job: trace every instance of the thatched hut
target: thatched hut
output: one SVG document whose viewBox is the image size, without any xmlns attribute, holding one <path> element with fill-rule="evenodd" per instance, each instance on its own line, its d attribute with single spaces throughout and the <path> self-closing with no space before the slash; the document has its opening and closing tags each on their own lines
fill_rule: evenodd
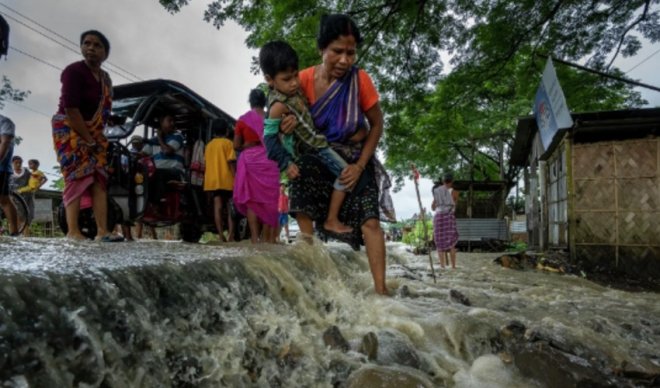
<svg viewBox="0 0 660 388">
<path fill-rule="evenodd" d="M 510 163 L 525 167 L 527 221 L 528 239 L 531 246 L 540 249 L 568 249 L 572 260 L 588 268 L 620 272 L 635 276 L 660 278 L 660 140 L 658 136 L 660 129 L 660 109 L 646 109 L 573 114 L 574 127 L 557 132 L 547 150 L 542 147 L 536 123 L 533 117 L 519 119 Z"/>
</svg>

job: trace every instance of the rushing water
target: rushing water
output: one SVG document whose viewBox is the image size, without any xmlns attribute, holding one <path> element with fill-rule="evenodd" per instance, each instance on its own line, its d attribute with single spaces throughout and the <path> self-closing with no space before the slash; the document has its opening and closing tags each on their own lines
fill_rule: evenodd
<svg viewBox="0 0 660 388">
<path fill-rule="evenodd" d="M 600 286 L 578 277 L 506 269 L 491 263 L 497 255 L 458 253 L 458 269 L 441 272 L 433 282 L 427 256 L 413 256 L 400 244 L 388 245 L 388 285 L 393 297 L 375 296 L 365 254 L 338 244 L 255 246 L 247 244 L 208 245 L 155 241 L 111 244 L 70 242 L 64 239 L 0 239 L 0 379 L 6 387 L 345 387 L 435 387 L 644 386 L 660 382 L 660 294 L 619 291 Z"/>
</svg>

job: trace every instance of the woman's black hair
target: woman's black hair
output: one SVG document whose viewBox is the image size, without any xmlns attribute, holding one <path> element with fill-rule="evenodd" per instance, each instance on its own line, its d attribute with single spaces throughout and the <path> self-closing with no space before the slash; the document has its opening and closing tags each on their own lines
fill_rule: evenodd
<svg viewBox="0 0 660 388">
<path fill-rule="evenodd" d="M 263 108 L 266 106 L 267 100 L 264 92 L 260 89 L 254 89 L 250 91 L 249 99 L 250 107 L 253 108 Z"/>
<path fill-rule="evenodd" d="M 84 38 L 88 35 L 94 35 L 100 40 L 104 47 L 106 52 L 106 59 L 109 55 L 110 49 L 110 44 L 108 39 L 100 32 L 96 30 L 90 30 L 83 32 L 80 37 L 80 44 L 82 45 Z"/>
<path fill-rule="evenodd" d="M 277 40 L 266 43 L 260 50 L 259 55 L 259 65 L 263 73 L 274 79 L 278 73 L 290 70 L 298 70 L 298 56 L 296 52 L 287 42 Z"/>
<path fill-rule="evenodd" d="M 332 14 L 328 15 L 322 15 L 321 18 L 319 32 L 317 38 L 317 47 L 322 50 L 326 48 L 335 40 L 342 36 L 353 36 L 358 46 L 362 43 L 362 38 L 359 29 L 354 21 L 348 15 L 342 14 Z"/>
</svg>

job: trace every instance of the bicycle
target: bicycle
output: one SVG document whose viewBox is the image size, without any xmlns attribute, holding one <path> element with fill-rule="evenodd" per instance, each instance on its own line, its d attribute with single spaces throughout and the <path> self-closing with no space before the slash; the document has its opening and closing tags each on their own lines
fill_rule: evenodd
<svg viewBox="0 0 660 388">
<path fill-rule="evenodd" d="M 20 235 L 25 229 L 32 221 L 28 210 L 28 206 L 22 195 L 12 190 L 9 194 L 10 199 L 17 211 L 18 227 L 17 231 Z M 8 226 L 8 222 L 1 207 L 0 208 L 0 235 L 4 235 L 9 234 Z"/>
</svg>

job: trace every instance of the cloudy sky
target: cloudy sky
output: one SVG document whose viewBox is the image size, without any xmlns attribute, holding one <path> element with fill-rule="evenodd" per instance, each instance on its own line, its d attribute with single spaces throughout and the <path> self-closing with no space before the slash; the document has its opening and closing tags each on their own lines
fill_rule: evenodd
<svg viewBox="0 0 660 388">
<path fill-rule="evenodd" d="M 51 141 L 50 117 L 57 109 L 60 85 L 59 78 L 62 69 L 71 63 L 82 59 L 77 44 L 81 31 L 96 28 L 106 34 L 111 43 L 110 57 L 104 66 L 109 72 L 115 84 L 159 78 L 176 80 L 186 85 L 236 118 L 248 108 L 247 97 L 249 90 L 261 82 L 261 77 L 250 73 L 251 59 L 257 52 L 247 48 L 244 42 L 247 35 L 239 26 L 229 23 L 219 30 L 201 19 L 208 0 L 195 0 L 176 15 L 168 14 L 156 0 L 0 0 L 0 11 L 11 27 L 9 58 L 0 60 L 0 73 L 9 77 L 15 88 L 32 91 L 30 97 L 21 104 L 7 103 L 2 112 L 16 123 L 18 135 L 25 139 L 14 151 L 25 159 L 34 158 L 40 159 L 44 172 L 51 173 L 56 160 Z M 660 48 L 660 44 L 646 46 L 635 58 L 621 59 L 616 64 L 625 71 L 638 66 L 627 74 L 648 84 L 660 86 L 660 54 L 654 55 Z M 393 196 L 398 219 L 407 218 L 419 211 L 413 184 L 408 184 Z M 430 191 L 432 184 L 429 179 L 422 179 L 420 184 L 424 206 L 429 207 L 432 199 Z M 660 106 L 660 93 L 640 89 L 653 106 Z M 652 57 L 640 64 L 648 56 Z"/>
</svg>

